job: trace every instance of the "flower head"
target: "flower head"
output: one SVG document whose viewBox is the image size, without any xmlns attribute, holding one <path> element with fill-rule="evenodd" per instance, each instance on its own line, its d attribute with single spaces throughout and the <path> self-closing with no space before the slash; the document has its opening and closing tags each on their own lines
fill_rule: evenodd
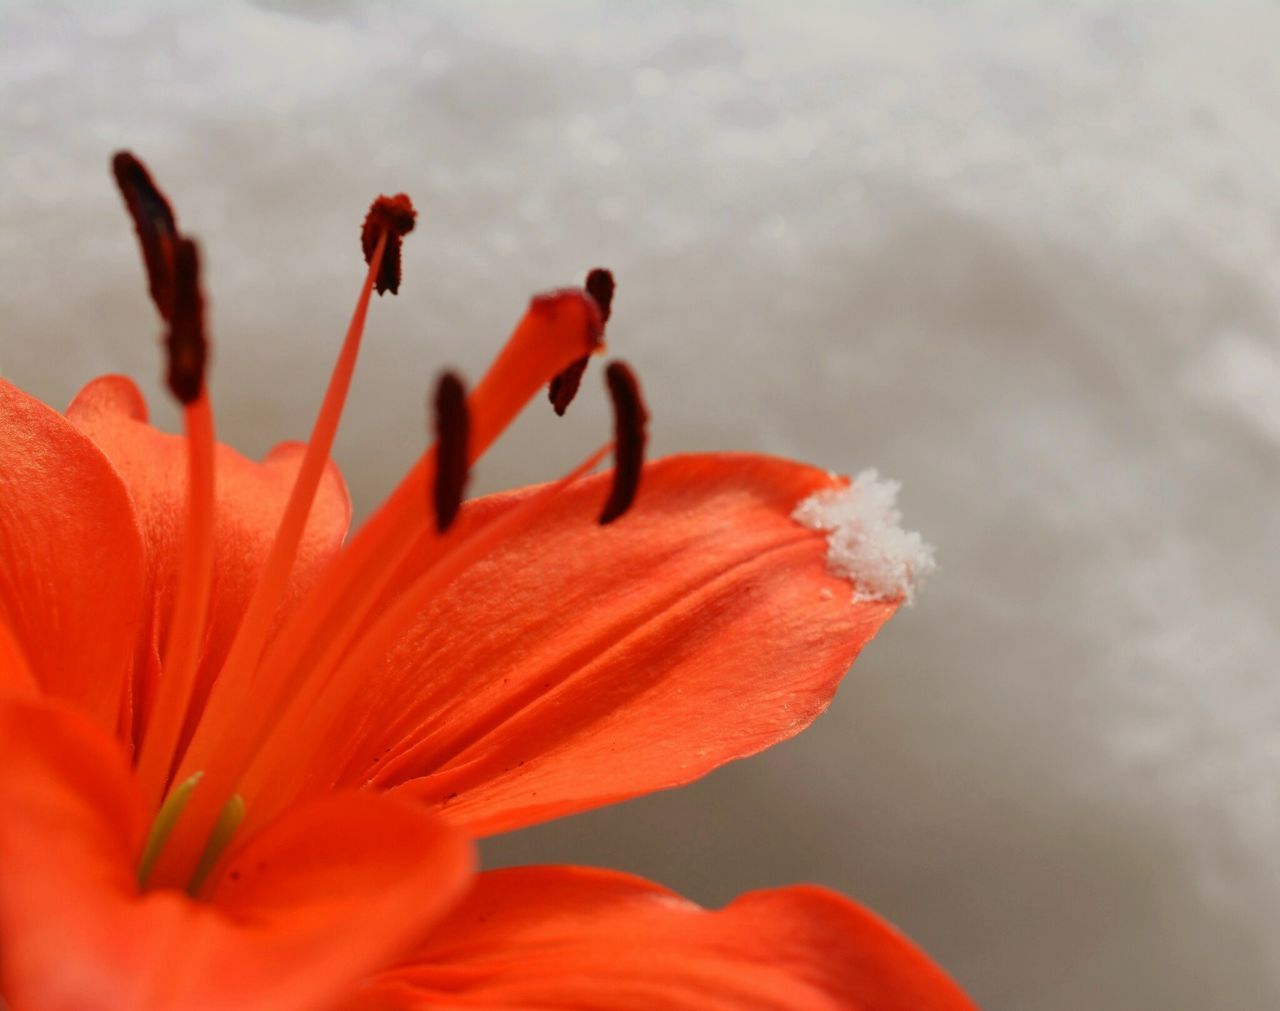
<svg viewBox="0 0 1280 1011">
<path fill-rule="evenodd" d="M 184 407 L 183 436 L 155 431 L 136 387 L 118 375 L 92 381 L 62 416 L 0 381 L 0 824 L 0 992 L 16 1010 L 54 1008 L 550 1007 L 970 1008 L 963 996 L 904 939 L 851 902 L 813 888 L 755 894 L 711 914 L 636 878 L 575 868 L 535 868 L 474 875 L 470 840 L 685 782 L 802 730 L 828 703 L 847 667 L 899 601 L 863 594 L 851 604 L 843 576 L 830 571 L 823 536 L 791 519 L 797 505 L 843 485 L 815 468 L 764 457 L 716 454 L 644 462 L 646 412 L 634 373 L 618 362 L 605 371 L 617 418 L 614 437 L 569 474 L 545 485 L 463 502 L 468 470 L 545 384 L 557 412 L 568 408 L 612 309 L 613 277 L 596 270 L 583 286 L 536 297 L 488 372 L 469 394 L 459 376 L 445 372 L 433 397 L 436 439 L 370 520 L 347 542 L 347 494 L 329 458 L 374 291 L 399 291 L 401 241 L 415 221 L 408 197 L 378 198 L 361 231 L 368 272 L 308 444 L 278 448 L 258 464 L 215 442 L 197 248 L 138 159 L 122 153 L 113 165 L 141 243 L 150 292 L 166 330 L 169 387 Z M 591 473 L 612 450 L 614 469 Z"/>
</svg>

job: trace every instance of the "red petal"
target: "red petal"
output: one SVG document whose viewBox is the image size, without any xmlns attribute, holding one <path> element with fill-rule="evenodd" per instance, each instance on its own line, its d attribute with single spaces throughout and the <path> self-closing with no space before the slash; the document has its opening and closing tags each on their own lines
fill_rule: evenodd
<svg viewBox="0 0 1280 1011">
<path fill-rule="evenodd" d="M 406 803 L 370 794 L 333 795 L 284 816 L 226 860 L 210 904 L 197 902 L 174 890 L 139 895 L 133 874 L 145 824 L 139 800 L 118 747 L 76 714 L 33 703 L 0 702 L 0 992 L 15 1008 L 111 1011 L 141 1008 L 306 1009 L 333 1004 L 360 978 L 398 957 L 450 908 L 468 881 L 471 859 L 469 844 L 430 815 Z"/>
<path fill-rule="evenodd" d="M 236 923 L 237 936 L 217 962 L 210 960 L 205 985 L 220 992 L 239 991 L 232 1007 L 259 1006 L 266 1008 L 327 1006 L 335 994 L 411 947 L 456 904 L 471 879 L 474 863 L 472 848 L 465 838 L 419 806 L 387 796 L 355 791 L 333 794 L 286 814 L 225 860 L 210 893 L 213 906 Z"/>
<path fill-rule="evenodd" d="M 90 994 L 103 1009 L 127 1007 L 139 984 L 131 979 L 132 953 L 148 942 L 121 929 L 134 923 L 129 914 L 136 905 L 132 864 L 145 830 L 143 813 L 119 747 L 78 716 L 40 703 L 0 702 L 0 938 L 0 991 L 16 1008 L 73 1008 L 90 1006 Z"/>
<path fill-rule="evenodd" d="M 188 460 L 183 437 L 163 433 L 148 424 L 146 403 L 132 381 L 122 376 L 104 376 L 85 386 L 68 410 L 68 418 L 102 448 L 123 478 L 136 507 L 145 540 L 158 617 L 153 646 L 165 641 L 179 566 Z M 249 460 L 226 445 L 218 445 L 216 482 L 217 534 L 212 622 L 200 679 L 205 686 L 220 667 L 269 549 L 302 456 L 302 447 L 291 444 L 276 447 L 261 463 Z M 343 480 L 335 467 L 331 466 L 318 494 L 299 552 L 286 605 L 296 602 L 340 546 L 350 521 L 350 506 Z"/>
<path fill-rule="evenodd" d="M 833 480 L 813 468 L 762 457 L 721 455 L 670 458 L 646 468 L 637 505 L 614 526 L 596 525 L 609 476 L 581 482 L 560 503 L 454 582 L 408 629 L 383 670 L 369 674 L 355 711 L 343 713 L 344 736 L 327 736 L 326 755 L 294 756 L 314 768 L 328 759 L 347 762 L 338 782 L 389 785 L 422 776 L 401 789 L 439 806 L 475 835 L 501 831 L 693 780 L 728 760 L 748 756 L 800 731 L 825 708 L 856 654 L 894 610 L 893 603 L 851 603 L 852 588 L 826 571 L 824 538 L 789 519 L 797 502 Z M 528 494 L 520 492 L 475 504 L 470 516 L 490 516 Z M 372 728 L 353 739 L 350 727 Z"/>
<path fill-rule="evenodd" d="M 0 379 L 0 618 L 10 629 L 0 653 L 9 653 L 8 670 L 0 679 L 5 685 L 28 679 L 14 672 L 20 652 L 30 676 L 45 693 L 74 704 L 105 729 L 115 729 L 138 640 L 144 577 L 142 544 L 126 489 L 105 456 L 59 414 Z"/>
<path fill-rule="evenodd" d="M 0 620 L 0 697 L 13 696 L 29 696 L 38 695 L 40 690 L 30 670 L 24 653 L 13 632 L 5 621 Z"/>
<path fill-rule="evenodd" d="M 407 964 L 375 979 L 363 991 L 364 1007 L 389 1008 L 433 1007 L 572 1008 L 582 1011 L 648 1011 L 656 1007 L 672 1011 L 977 1011 L 975 1006 L 944 973 L 902 935 L 868 911 L 831 892 L 809 886 L 746 894 L 721 911 L 706 911 L 651 883 L 618 873 L 567 867 L 509 869 L 481 875 L 469 897 Z"/>
</svg>

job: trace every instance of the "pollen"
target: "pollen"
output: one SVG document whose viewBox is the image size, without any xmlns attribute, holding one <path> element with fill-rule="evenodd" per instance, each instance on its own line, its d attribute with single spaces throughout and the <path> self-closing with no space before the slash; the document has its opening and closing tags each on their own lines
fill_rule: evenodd
<svg viewBox="0 0 1280 1011">
<path fill-rule="evenodd" d="M 602 322 L 607 324 L 610 317 L 613 298 L 616 288 L 616 283 L 611 271 L 604 268 L 594 268 L 588 273 L 584 286 L 586 291 L 595 301 L 600 310 Z"/>
<path fill-rule="evenodd" d="M 557 415 L 563 416 L 579 390 L 582 378 L 590 360 L 590 354 L 577 360 L 551 380 L 548 389 L 548 396 Z M 599 311 L 601 325 L 606 325 L 611 314 L 612 302 L 616 286 L 612 272 L 604 268 L 594 268 L 587 275 L 584 286 L 585 290 L 595 303 Z"/>
<path fill-rule="evenodd" d="M 154 182 L 145 165 L 129 151 L 119 151 L 112 158 L 112 170 L 128 212 L 134 223 L 142 250 L 151 295 L 162 318 L 168 320 L 172 312 L 174 293 L 174 248 L 179 234 L 174 213 L 168 201 Z"/>
<path fill-rule="evenodd" d="M 934 548 L 923 540 L 920 534 L 903 528 L 897 500 L 901 487 L 899 482 L 882 478 L 874 468 L 861 471 L 847 486 L 817 492 L 803 500 L 792 513 L 792 518 L 804 527 L 827 534 L 827 567 L 833 574 L 850 582 L 854 589 L 853 602 L 901 600 L 910 605 L 922 580 L 935 569 Z"/>
<path fill-rule="evenodd" d="M 372 204 L 363 222 L 361 240 L 366 263 L 371 262 L 379 240 L 385 235 L 386 247 L 376 282 L 376 289 L 380 295 L 389 292 L 397 294 L 401 276 L 401 238 L 412 231 L 416 222 L 416 212 L 410 199 L 406 194 L 401 193 L 394 196 L 379 196 Z"/>
<path fill-rule="evenodd" d="M 203 298 L 199 287 L 199 259 L 197 245 L 189 239 L 181 238 L 176 241 L 174 260 L 174 293 L 168 334 L 166 338 L 167 359 L 167 384 L 174 395 L 184 406 L 193 403 L 202 393 L 207 355 L 207 342 L 204 330 Z"/>
<path fill-rule="evenodd" d="M 648 413 L 635 375 L 625 363 L 615 360 L 606 369 L 606 379 L 614 410 L 615 430 L 614 454 L 615 465 L 610 493 L 599 519 L 600 526 L 612 523 L 626 513 L 633 503 L 639 488 L 647 439 Z"/>
<path fill-rule="evenodd" d="M 453 372 L 444 372 L 438 383 L 434 403 L 437 456 L 436 472 L 433 484 L 433 504 L 438 532 L 445 532 L 455 519 L 460 508 L 468 475 L 469 418 L 467 411 L 465 388 L 461 379 Z"/>
</svg>

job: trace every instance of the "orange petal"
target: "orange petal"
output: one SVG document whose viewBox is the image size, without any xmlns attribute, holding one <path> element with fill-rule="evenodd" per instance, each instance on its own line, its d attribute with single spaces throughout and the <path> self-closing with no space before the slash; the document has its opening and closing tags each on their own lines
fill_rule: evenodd
<svg viewBox="0 0 1280 1011">
<path fill-rule="evenodd" d="M 333 795 L 285 815 L 225 860 L 208 904 L 171 890 L 139 894 L 134 876 L 144 825 L 142 807 L 119 748 L 77 714 L 37 703 L 0 702 L 0 991 L 15 1009 L 225 1008 L 302 1009 L 331 1006 L 358 980 L 400 956 L 449 909 L 468 882 L 472 859 L 469 844 L 429 814 L 405 802 L 370 794 Z"/>
<path fill-rule="evenodd" d="M 356 1006 L 371 1008 L 573 1008 L 582 1011 L 647 1011 L 654 1008 L 683 1011 L 977 1011 L 976 1006 L 911 942 L 873 914 L 834 893 L 810 886 L 748 893 L 720 911 L 707 911 L 658 886 L 621 873 L 568 867 L 505 869 L 480 875 L 472 892 L 408 963 L 369 982 Z"/>
<path fill-rule="evenodd" d="M 357 712 L 344 713 L 345 737 L 328 737 L 330 753 L 349 756 L 337 782 L 394 785 L 441 808 L 474 835 L 501 831 L 693 780 L 729 760 L 752 754 L 800 731 L 825 708 L 857 653 L 895 609 L 894 603 L 851 603 L 851 586 L 826 571 L 824 538 L 789 518 L 798 501 L 834 482 L 823 472 L 787 461 L 741 455 L 671 457 L 645 468 L 638 504 L 620 522 L 603 527 L 596 523 L 609 475 L 581 482 L 565 494 L 563 501 L 454 582 L 407 631 L 383 670 L 370 675 Z M 527 490 L 476 504 L 473 514 L 491 515 L 528 494 Z M 347 739 L 360 742 L 353 752 L 340 750 Z"/>
<path fill-rule="evenodd" d="M 158 624 L 153 641 L 158 647 L 165 641 L 178 573 L 187 478 L 187 458 L 182 437 L 163 433 L 149 425 L 146 405 L 134 382 L 122 376 L 103 376 L 84 387 L 67 411 L 69 419 L 101 447 L 123 478 L 136 507 L 147 548 Z M 302 457 L 302 446 L 291 444 L 275 447 L 261 463 L 250 460 L 225 445 L 218 445 L 216 461 L 216 549 L 212 615 L 200 682 L 205 690 L 220 667 L 268 551 Z M 350 521 L 350 504 L 340 473 L 331 465 L 320 488 L 298 555 L 285 607 L 297 601 L 340 546 Z"/>
<path fill-rule="evenodd" d="M 0 619 L 0 697 L 16 695 L 21 696 L 39 695 L 39 689 L 29 668 L 25 655 L 13 632 L 4 621 Z"/>
<path fill-rule="evenodd" d="M 32 680 L 46 693 L 74 704 L 107 730 L 116 728 L 122 695 L 134 659 L 143 594 L 143 548 L 127 492 L 105 456 L 58 413 L 0 379 L 0 568 L 0 619 L 9 629 L 0 638 L 0 653 L 9 656 L 0 685 Z"/>
<path fill-rule="evenodd" d="M 388 796 L 355 791 L 332 794 L 285 815 L 224 860 L 211 889 L 211 904 L 236 925 L 236 939 L 216 962 L 209 960 L 205 985 L 238 991 L 233 1007 L 259 1006 L 266 1008 L 327 1006 L 335 994 L 398 956 L 426 934 L 453 907 L 470 882 L 475 858 L 467 840 L 420 806 Z"/>
</svg>

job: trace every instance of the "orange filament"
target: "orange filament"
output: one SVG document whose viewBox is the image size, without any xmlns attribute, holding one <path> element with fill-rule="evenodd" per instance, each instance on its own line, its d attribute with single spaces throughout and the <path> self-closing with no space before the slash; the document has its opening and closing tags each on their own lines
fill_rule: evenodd
<svg viewBox="0 0 1280 1011">
<path fill-rule="evenodd" d="M 158 807 L 166 787 L 196 682 L 211 591 L 214 560 L 215 472 L 214 462 L 215 442 L 213 419 L 207 392 L 203 392 L 184 409 L 188 465 L 187 515 L 180 572 L 156 701 L 144 737 L 137 768 L 139 785 L 150 808 Z"/>
<path fill-rule="evenodd" d="M 314 498 L 328 461 L 354 370 L 373 288 L 379 274 L 386 245 L 385 232 L 369 258 L 369 267 L 339 355 L 272 547 L 206 708 L 206 716 L 198 725 L 195 737 L 227 727 L 231 721 L 216 716 L 244 710 L 250 700 L 253 675 L 284 591 Z M 221 764 L 220 768 L 191 769 L 186 761 L 182 767 L 184 777 L 200 770 L 206 773 L 200 789 L 195 792 L 173 834 L 171 841 L 157 861 L 154 877 L 158 884 L 179 884 L 187 879 L 190 854 L 203 851 L 201 842 L 207 839 L 234 786 L 234 764 Z"/>
<path fill-rule="evenodd" d="M 387 240 L 384 233 L 371 257 L 368 272 L 349 326 L 271 550 L 228 654 L 224 670 L 233 679 L 241 669 L 247 672 L 255 668 L 277 609 L 282 598 L 315 496 L 327 465 L 354 371 L 374 283 L 378 276 Z M 247 688 L 248 675 L 241 675 L 237 680 Z"/>
<path fill-rule="evenodd" d="M 262 660 L 263 678 L 252 708 L 240 703 L 222 710 L 209 723 L 234 728 L 235 742 L 196 738 L 183 765 L 184 771 L 193 772 L 217 762 L 234 765 L 233 780 L 279 719 L 282 705 L 309 683 L 325 652 L 346 650 L 421 537 L 437 537 L 427 508 L 436 468 L 436 447 L 431 447 L 331 565 L 326 576 L 281 629 Z M 470 421 L 467 451 L 468 464 L 474 463 L 548 379 L 576 359 L 599 347 L 600 325 L 597 308 L 580 291 L 566 291 L 536 298 L 490 369 L 466 401 Z"/>
</svg>

